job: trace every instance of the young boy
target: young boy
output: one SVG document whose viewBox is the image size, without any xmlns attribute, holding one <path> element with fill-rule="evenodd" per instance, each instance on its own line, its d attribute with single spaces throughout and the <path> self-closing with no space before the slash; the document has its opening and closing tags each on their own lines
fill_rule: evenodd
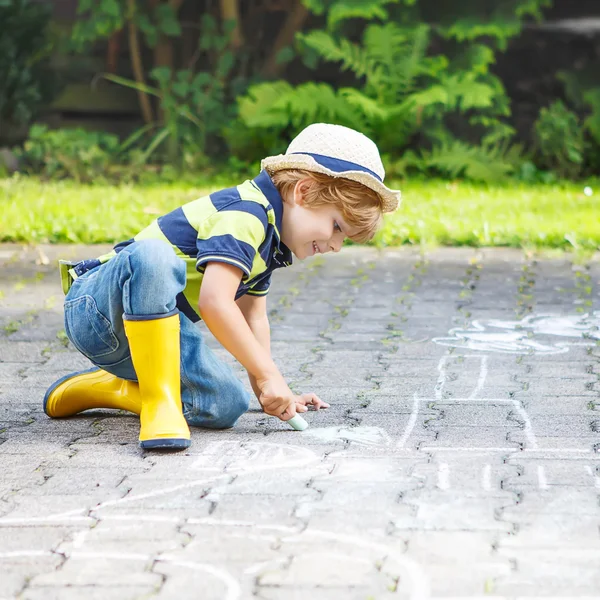
<svg viewBox="0 0 600 600">
<path fill-rule="evenodd" d="M 140 444 L 143 449 L 185 449 L 191 444 L 188 425 L 212 428 L 231 428 L 248 407 L 249 398 L 241 382 L 207 347 L 195 323 L 202 318 L 215 337 L 247 370 L 252 387 L 265 412 L 286 421 L 312 404 L 316 409 L 329 406 L 313 394 L 294 395 L 271 358 L 266 300 L 273 270 L 291 265 L 293 255 L 301 260 L 318 253 L 339 252 L 346 237 L 361 242 L 372 238 L 381 223 L 382 213 L 396 210 L 401 194 L 383 185 L 384 171 L 376 144 L 360 133 L 338 125 L 314 124 L 302 131 L 291 143 L 285 154 L 266 158 L 261 163 L 262 172 L 255 179 L 190 202 L 156 220 L 132 239 L 115 245 L 113 251 L 96 259 L 72 263 L 61 262 L 66 333 L 71 343 L 97 367 L 68 375 L 51 385 L 44 398 L 44 411 L 51 417 L 66 417 L 91 408 L 121 408 L 141 415 Z"/>
</svg>

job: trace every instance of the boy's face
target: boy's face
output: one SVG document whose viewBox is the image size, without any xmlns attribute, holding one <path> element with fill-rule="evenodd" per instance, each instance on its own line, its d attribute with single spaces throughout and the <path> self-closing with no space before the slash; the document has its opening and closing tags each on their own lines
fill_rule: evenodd
<svg viewBox="0 0 600 600">
<path fill-rule="evenodd" d="M 285 199 L 284 204 L 281 238 L 283 243 L 288 247 L 299 260 L 318 254 L 322 254 L 332 251 L 337 252 L 341 249 L 344 239 L 350 235 L 348 226 L 337 209 L 331 206 L 323 206 L 311 208 L 305 206 L 303 199 L 304 183 L 310 184 L 310 180 L 301 180 L 296 186 L 292 197 Z"/>
</svg>

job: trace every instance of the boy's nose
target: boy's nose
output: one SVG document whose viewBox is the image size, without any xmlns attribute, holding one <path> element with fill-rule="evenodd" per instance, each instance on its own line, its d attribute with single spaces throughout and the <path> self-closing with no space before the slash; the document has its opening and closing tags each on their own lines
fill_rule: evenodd
<svg viewBox="0 0 600 600">
<path fill-rule="evenodd" d="M 334 252 L 338 252 L 341 250 L 342 244 L 343 242 L 334 238 L 332 238 L 329 242 L 329 246 L 330 250 Z"/>
</svg>

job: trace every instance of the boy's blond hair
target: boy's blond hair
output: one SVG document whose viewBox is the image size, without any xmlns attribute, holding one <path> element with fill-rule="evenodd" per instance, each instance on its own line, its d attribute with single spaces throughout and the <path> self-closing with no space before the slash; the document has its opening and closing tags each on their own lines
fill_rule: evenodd
<svg viewBox="0 0 600 600">
<path fill-rule="evenodd" d="M 338 178 L 307 170 L 297 169 L 283 169 L 269 175 L 283 198 L 289 197 L 293 193 L 296 183 L 302 179 L 309 178 L 313 181 L 303 197 L 306 207 L 315 207 L 333 205 L 340 211 L 344 220 L 354 232 L 350 239 L 361 244 L 372 239 L 382 223 L 382 200 L 379 194 L 358 182 L 343 178 Z"/>
</svg>

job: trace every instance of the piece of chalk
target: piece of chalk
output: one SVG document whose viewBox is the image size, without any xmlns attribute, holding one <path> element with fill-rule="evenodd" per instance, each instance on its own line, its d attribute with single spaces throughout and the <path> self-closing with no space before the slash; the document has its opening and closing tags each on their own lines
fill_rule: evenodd
<svg viewBox="0 0 600 600">
<path fill-rule="evenodd" d="M 298 431 L 302 431 L 308 428 L 308 423 L 300 415 L 296 415 L 287 421 L 287 422 L 294 430 Z"/>
</svg>

